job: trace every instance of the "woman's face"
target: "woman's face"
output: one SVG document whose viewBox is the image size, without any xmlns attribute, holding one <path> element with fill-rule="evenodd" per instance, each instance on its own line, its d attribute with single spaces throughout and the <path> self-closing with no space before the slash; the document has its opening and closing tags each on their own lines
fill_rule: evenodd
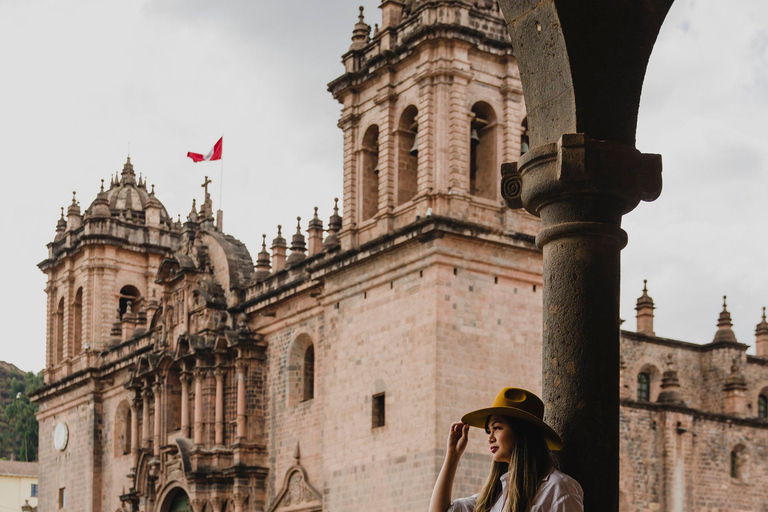
<svg viewBox="0 0 768 512">
<path fill-rule="evenodd" d="M 509 463 L 511 459 L 515 444 L 516 439 L 512 428 L 502 416 L 493 415 L 489 417 L 486 427 L 486 432 L 488 435 L 489 447 L 494 461 Z"/>
</svg>

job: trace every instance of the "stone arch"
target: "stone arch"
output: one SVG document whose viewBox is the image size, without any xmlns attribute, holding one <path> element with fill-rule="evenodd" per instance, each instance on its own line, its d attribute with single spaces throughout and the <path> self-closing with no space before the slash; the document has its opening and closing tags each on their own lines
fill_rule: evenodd
<svg viewBox="0 0 768 512">
<path fill-rule="evenodd" d="M 755 415 L 760 419 L 768 420 L 768 384 L 766 384 L 757 387 L 758 390 L 757 395 L 754 401 L 756 409 L 755 410 Z"/>
<path fill-rule="evenodd" d="M 72 304 L 72 317 L 73 333 L 72 354 L 77 355 L 82 351 L 83 345 L 83 287 L 78 287 L 74 300 Z"/>
<path fill-rule="evenodd" d="M 132 413 L 130 406 L 127 400 L 123 400 L 118 405 L 115 414 L 113 425 L 113 431 L 114 437 L 113 441 L 114 447 L 114 457 L 121 457 L 131 453 L 132 449 L 131 443 Z"/>
<path fill-rule="evenodd" d="M 496 199 L 498 195 L 499 165 L 497 161 L 498 133 L 497 116 L 492 106 L 482 100 L 473 105 L 471 109 L 472 117 L 470 128 L 470 153 L 469 194 L 489 199 Z"/>
<path fill-rule="evenodd" d="M 118 298 L 118 307 L 121 320 L 125 314 L 129 312 L 135 315 L 138 314 L 139 308 L 139 302 L 141 298 L 141 293 L 134 285 L 126 285 L 121 288 Z"/>
<path fill-rule="evenodd" d="M 64 356 L 64 312 L 65 306 L 64 299 L 62 296 L 58 303 L 54 318 L 54 364 L 62 363 Z"/>
<path fill-rule="evenodd" d="M 397 205 L 401 205 L 413 198 L 417 194 L 418 171 L 418 157 L 419 149 L 417 116 L 419 111 L 414 105 L 410 105 L 403 110 L 397 130 L 398 165 L 397 180 Z"/>
<path fill-rule="evenodd" d="M 190 504 L 191 501 L 189 493 L 180 483 L 175 481 L 168 484 L 165 489 L 161 492 L 158 502 L 161 504 L 158 510 L 160 512 L 190 512 L 193 510 Z"/>
<path fill-rule="evenodd" d="M 295 339 L 289 348 L 287 359 L 287 388 L 288 404 L 292 406 L 300 402 L 314 398 L 315 390 L 315 353 L 314 344 L 311 337 L 306 333 L 301 333 Z"/>
<path fill-rule="evenodd" d="M 729 464 L 729 473 L 731 478 L 742 481 L 746 480 L 749 476 L 748 453 L 745 445 L 741 443 L 737 443 L 730 451 Z"/>
<path fill-rule="evenodd" d="M 378 125 L 372 124 L 366 131 L 362 139 L 361 154 L 362 158 L 361 173 L 361 220 L 363 221 L 371 218 L 378 212 L 379 194 L 379 129 Z"/>
<path fill-rule="evenodd" d="M 647 401 L 654 402 L 658 398 L 661 388 L 661 373 L 655 364 L 647 362 L 639 366 L 639 367 L 634 374 L 634 379 L 632 384 L 634 393 L 630 394 L 638 401 L 645 401 L 646 399 L 641 396 L 642 390 L 640 389 L 641 381 L 643 375 L 647 376 L 648 382 L 647 397 Z"/>
</svg>

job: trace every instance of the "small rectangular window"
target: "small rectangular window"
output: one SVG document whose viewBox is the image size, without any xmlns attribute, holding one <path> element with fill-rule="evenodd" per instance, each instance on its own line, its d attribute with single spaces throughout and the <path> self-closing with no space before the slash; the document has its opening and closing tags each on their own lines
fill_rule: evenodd
<svg viewBox="0 0 768 512">
<path fill-rule="evenodd" d="M 385 423 L 385 393 L 381 393 L 372 396 L 372 428 L 384 427 Z"/>
<path fill-rule="evenodd" d="M 62 509 L 66 507 L 66 489 L 64 488 L 60 488 L 59 491 L 59 509 Z"/>
<path fill-rule="evenodd" d="M 31 484 L 30 498 L 31 497 L 38 497 L 38 484 Z"/>
</svg>

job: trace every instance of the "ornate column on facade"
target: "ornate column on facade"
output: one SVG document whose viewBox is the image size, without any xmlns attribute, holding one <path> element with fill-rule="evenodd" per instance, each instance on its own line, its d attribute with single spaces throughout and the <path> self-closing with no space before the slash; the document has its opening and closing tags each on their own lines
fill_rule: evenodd
<svg viewBox="0 0 768 512">
<path fill-rule="evenodd" d="M 216 388 L 215 395 L 215 443 L 218 447 L 224 444 L 224 381 L 225 369 L 217 368 L 214 372 Z"/>
<path fill-rule="evenodd" d="M 543 0 L 536 2 L 500 1 L 518 61 L 528 115 L 531 148 L 517 163 L 502 166 L 502 194 L 511 208 L 523 208 L 542 219 L 542 230 L 536 240 L 543 253 L 543 396 L 546 406 L 546 420 L 563 436 L 564 448 L 558 456 L 562 470 L 579 480 L 584 490 L 586 509 L 616 512 L 619 506 L 619 294 L 620 253 L 628 238 L 620 226 L 623 215 L 643 201 L 654 201 L 661 192 L 661 156 L 641 153 L 634 146 L 640 94 L 650 53 L 672 0 L 651 0 L 644 2 L 605 2 L 593 0 Z"/>
<path fill-rule="evenodd" d="M 233 495 L 235 506 L 234 512 L 245 512 L 245 505 L 247 497 L 247 494 L 238 492 L 236 491 Z"/>
<path fill-rule="evenodd" d="M 140 389 L 136 389 L 133 393 L 130 403 L 131 405 L 131 450 L 132 454 L 133 468 L 136 468 L 138 463 L 139 451 L 139 411 L 141 400 L 141 393 Z"/>
<path fill-rule="evenodd" d="M 159 379 L 154 385 L 155 389 L 154 392 L 155 400 L 154 415 L 153 452 L 155 456 L 160 456 L 161 438 L 161 433 L 163 404 L 162 395 L 163 397 L 164 387 Z"/>
<path fill-rule="evenodd" d="M 180 376 L 181 386 L 181 436 L 188 438 L 190 435 L 189 400 L 189 387 L 192 377 L 188 371 L 183 371 Z"/>
<path fill-rule="evenodd" d="M 153 396 L 151 388 L 147 383 L 142 392 L 142 438 L 141 440 L 143 448 L 150 448 L 152 439 L 150 433 L 150 402 Z"/>
<path fill-rule="evenodd" d="M 204 439 L 203 408 L 203 383 L 205 376 L 203 369 L 197 366 L 194 370 L 195 395 L 194 397 L 194 443 L 198 445 L 203 443 Z"/>
<path fill-rule="evenodd" d="M 247 362 L 239 358 L 236 363 L 237 396 L 236 409 L 237 413 L 236 420 L 236 442 L 244 442 L 247 437 L 246 395 L 246 380 Z"/>
</svg>

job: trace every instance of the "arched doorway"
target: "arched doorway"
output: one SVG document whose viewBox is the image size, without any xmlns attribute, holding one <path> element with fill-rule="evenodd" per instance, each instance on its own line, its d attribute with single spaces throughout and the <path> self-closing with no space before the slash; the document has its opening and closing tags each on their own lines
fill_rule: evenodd
<svg viewBox="0 0 768 512">
<path fill-rule="evenodd" d="M 160 510 L 160 512 L 193 512 L 192 508 L 191 508 L 188 494 L 182 488 L 178 488 L 168 493 Z"/>
</svg>

